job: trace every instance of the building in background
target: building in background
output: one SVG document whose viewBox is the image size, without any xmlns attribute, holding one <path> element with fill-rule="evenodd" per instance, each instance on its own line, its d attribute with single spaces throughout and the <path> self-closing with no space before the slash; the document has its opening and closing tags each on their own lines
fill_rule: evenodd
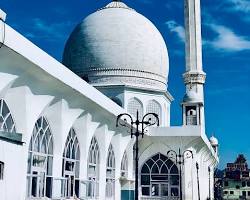
<svg viewBox="0 0 250 200">
<path fill-rule="evenodd" d="M 133 199 L 134 183 L 134 167 L 133 152 L 134 141 L 127 130 L 115 127 L 116 118 L 119 114 L 127 112 L 134 116 L 138 109 L 140 118 L 149 111 L 158 114 L 161 126 L 150 128 L 139 144 L 139 176 L 140 200 L 170 199 L 179 200 L 181 187 L 184 200 L 204 200 L 213 198 L 213 178 L 214 170 L 218 163 L 218 140 L 213 137 L 208 141 L 205 126 L 204 86 L 206 76 L 203 71 L 202 62 L 200 4 L 200 0 L 185 0 L 186 52 L 186 70 L 183 66 L 186 91 L 181 105 L 183 109 L 183 125 L 178 127 L 170 127 L 170 106 L 173 98 L 168 91 L 168 80 L 169 64 L 167 47 L 159 31 L 149 20 L 122 2 L 115 0 L 87 17 L 76 27 L 66 43 L 62 64 L 40 49 L 5 23 L 5 15 L 1 10 L 0 17 L 0 162 L 0 199 L 7 200 L 42 199 L 72 199 L 129 200 Z M 193 151 L 193 158 L 186 159 L 180 174 L 180 167 L 173 158 L 165 154 L 170 150 L 179 151 L 183 152 L 187 149 Z"/>
<path fill-rule="evenodd" d="M 224 170 L 221 170 L 217 168 L 214 173 L 214 199 L 217 200 L 222 200 L 223 198 L 223 184 Z"/>
<path fill-rule="evenodd" d="M 227 163 L 227 167 L 224 171 L 223 184 L 223 199 L 250 199 L 250 181 L 249 170 L 247 162 L 243 154 L 240 154 L 234 163 Z"/>
</svg>

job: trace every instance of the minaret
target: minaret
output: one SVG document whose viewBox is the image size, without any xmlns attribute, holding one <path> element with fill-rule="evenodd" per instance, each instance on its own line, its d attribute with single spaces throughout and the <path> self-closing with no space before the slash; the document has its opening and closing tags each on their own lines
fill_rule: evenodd
<svg viewBox="0 0 250 200">
<path fill-rule="evenodd" d="M 203 128 L 205 124 L 204 115 L 204 99 L 203 86 L 205 82 L 206 75 L 203 71 L 202 66 L 202 50 L 201 27 L 200 2 L 200 0 L 184 0 L 185 18 L 185 27 L 186 39 L 185 43 L 186 55 L 186 71 L 183 75 L 186 88 L 186 93 L 184 97 L 182 105 L 183 109 L 183 125 L 201 125 Z"/>
</svg>

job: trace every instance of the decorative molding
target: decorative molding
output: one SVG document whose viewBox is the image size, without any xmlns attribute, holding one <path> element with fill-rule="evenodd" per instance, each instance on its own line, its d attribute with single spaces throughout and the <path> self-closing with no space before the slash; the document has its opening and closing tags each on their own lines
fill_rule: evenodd
<svg viewBox="0 0 250 200">
<path fill-rule="evenodd" d="M 184 81 L 185 85 L 190 84 L 205 84 L 206 76 L 207 75 L 203 72 L 187 72 L 183 74 Z"/>
<path fill-rule="evenodd" d="M 131 67 L 127 67 L 127 69 L 121 68 L 93 68 L 82 71 L 76 72 L 83 78 L 88 77 L 88 82 L 93 85 L 95 86 L 112 85 L 121 85 L 134 86 L 142 88 L 148 88 L 157 90 L 166 91 L 167 87 L 167 76 L 163 76 L 163 75 L 151 72 L 149 72 L 141 70 L 131 69 Z"/>
<path fill-rule="evenodd" d="M 105 7 L 98 9 L 98 11 L 110 8 L 121 8 L 130 10 L 134 11 L 135 10 L 129 7 L 124 3 L 122 2 L 117 2 L 119 1 L 115 2 L 114 1 L 110 3 L 105 6 Z"/>
<path fill-rule="evenodd" d="M 108 76 L 106 75 L 112 76 L 110 75 L 116 76 L 120 75 L 121 76 L 126 76 L 141 77 L 153 79 L 158 80 L 160 79 L 162 82 L 166 82 L 167 76 L 168 75 L 164 76 L 156 73 L 140 70 L 136 70 L 137 67 L 128 67 L 124 68 L 115 67 L 111 68 L 93 68 L 83 71 L 77 73 L 81 75 L 80 76 L 88 75 L 91 76 Z M 131 69 L 131 68 L 135 68 L 136 69 Z"/>
<path fill-rule="evenodd" d="M 148 79 L 139 77 L 130 77 L 112 76 L 107 76 L 105 77 L 89 77 L 89 83 L 95 86 L 110 85 L 118 85 L 135 86 L 141 88 L 148 88 L 152 89 L 163 90 L 165 91 L 167 87 L 166 84 L 157 80 Z"/>
</svg>

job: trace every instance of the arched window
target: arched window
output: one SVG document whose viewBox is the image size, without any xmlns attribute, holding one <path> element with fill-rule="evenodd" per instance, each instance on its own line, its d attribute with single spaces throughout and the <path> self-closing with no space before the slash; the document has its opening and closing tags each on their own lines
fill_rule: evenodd
<svg viewBox="0 0 250 200">
<path fill-rule="evenodd" d="M 13 119 L 9 109 L 6 103 L 3 99 L 0 99 L 0 131 L 12 132 L 16 132 L 14 120 Z"/>
<path fill-rule="evenodd" d="M 33 132 L 29 145 L 28 165 L 27 176 L 27 197 L 31 198 L 36 197 L 51 197 L 52 193 L 52 173 L 53 151 L 53 140 L 51 132 L 49 125 L 47 121 L 44 117 L 40 117 L 36 122 L 34 127 Z"/>
<path fill-rule="evenodd" d="M 136 98 L 131 98 L 133 99 L 130 99 L 128 103 L 127 108 L 128 113 L 129 113 L 135 117 L 136 117 L 137 113 L 138 110 L 139 114 L 139 118 L 141 121 L 143 114 L 143 106 L 141 102 Z"/>
<path fill-rule="evenodd" d="M 114 199 L 115 189 L 115 157 L 112 145 L 110 144 L 108 151 L 107 161 L 106 168 L 106 198 L 110 199 Z"/>
<path fill-rule="evenodd" d="M 159 122 L 161 123 L 161 107 L 159 103 L 154 100 L 152 100 L 147 104 L 146 111 L 148 113 L 153 113 L 157 114 L 159 118 Z"/>
<path fill-rule="evenodd" d="M 161 197 L 178 197 L 179 195 L 179 175 L 177 166 L 167 157 L 159 153 L 158 153 L 144 163 L 141 170 L 141 181 L 142 195 L 144 196 L 160 198 Z"/>
<path fill-rule="evenodd" d="M 122 159 L 121 166 L 121 177 L 127 177 L 128 175 L 128 160 L 126 152 L 125 152 Z"/>
<path fill-rule="evenodd" d="M 68 198 L 77 196 L 78 198 L 79 196 L 79 185 L 80 181 L 79 180 L 80 156 L 79 143 L 75 132 L 73 128 L 71 128 L 68 135 L 65 145 L 63 155 L 63 163 L 62 167 L 63 171 L 62 176 L 65 177 L 65 182 L 63 191 L 65 192 L 64 195 Z"/>
<path fill-rule="evenodd" d="M 89 149 L 88 162 L 88 181 L 89 179 L 88 188 L 88 197 L 90 197 L 95 198 L 99 196 L 99 172 L 100 156 L 99 147 L 97 141 L 95 137 L 93 137 L 91 141 L 91 144 Z"/>
<path fill-rule="evenodd" d="M 194 106 L 187 106 L 186 109 L 186 117 L 187 115 L 186 120 L 186 124 L 189 125 L 197 125 L 197 114 L 196 107 Z"/>
</svg>

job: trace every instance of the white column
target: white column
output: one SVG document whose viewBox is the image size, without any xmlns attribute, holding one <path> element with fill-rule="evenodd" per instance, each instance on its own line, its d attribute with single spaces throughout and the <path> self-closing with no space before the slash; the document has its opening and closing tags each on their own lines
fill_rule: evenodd
<svg viewBox="0 0 250 200">
<path fill-rule="evenodd" d="M 105 152 L 103 152 L 103 154 L 100 159 L 100 172 L 99 187 L 99 199 L 103 199 L 104 200 L 106 197 L 106 159 L 105 159 L 106 157 L 104 155 Z"/>
<path fill-rule="evenodd" d="M 185 200 L 193 200 L 193 175 L 194 171 L 193 164 L 193 159 L 191 158 L 187 159 L 186 158 L 185 163 L 183 169 L 184 174 L 183 175 L 183 196 Z"/>
<path fill-rule="evenodd" d="M 192 103 L 198 104 L 196 105 L 200 107 L 200 115 L 198 119 L 201 123 L 200 125 L 205 126 L 203 106 L 204 102 L 204 95 L 203 86 L 205 83 L 206 75 L 203 71 L 202 62 L 202 49 L 201 26 L 200 0 L 184 0 L 185 14 L 185 29 L 186 39 L 185 43 L 186 55 L 186 71 L 183 75 L 184 79 L 184 82 L 186 86 L 186 95 L 195 98 Z M 188 107 L 189 102 L 185 102 Z"/>
<path fill-rule="evenodd" d="M 201 29 L 201 25 L 200 4 L 200 0 L 185 0 L 185 20 L 186 40 L 186 71 L 202 71 L 202 48 Z"/>
</svg>

